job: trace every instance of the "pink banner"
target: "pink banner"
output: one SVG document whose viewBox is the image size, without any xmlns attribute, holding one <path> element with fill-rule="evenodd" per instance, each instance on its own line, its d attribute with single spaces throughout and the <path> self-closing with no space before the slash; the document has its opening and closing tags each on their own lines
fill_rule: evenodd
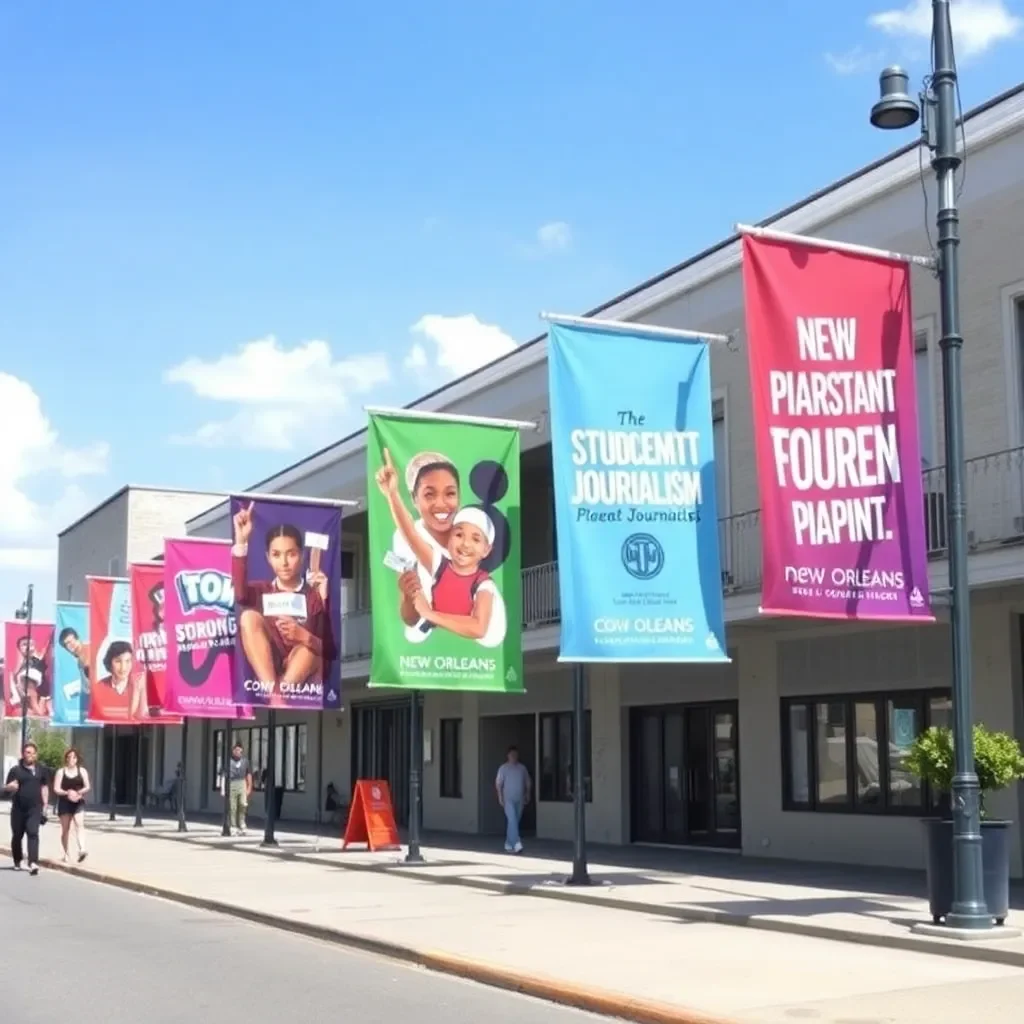
<svg viewBox="0 0 1024 1024">
<path fill-rule="evenodd" d="M 20 717 L 25 705 L 28 717 L 48 719 L 52 716 L 53 645 L 54 629 L 52 624 L 34 623 L 30 630 L 26 622 L 6 622 L 5 627 L 3 674 L 3 713 L 10 717 Z"/>
<path fill-rule="evenodd" d="M 166 706 L 168 710 L 193 718 L 252 718 L 252 710 L 233 703 L 233 675 L 236 629 L 234 593 L 231 576 L 231 542 L 195 538 L 166 540 L 164 552 L 164 606 L 167 637 Z"/>
<path fill-rule="evenodd" d="M 756 453 L 761 504 L 764 613 L 823 618 L 931 621 L 916 399 L 914 338 L 908 263 L 789 242 L 745 237 L 743 241 L 743 272 Z"/>
</svg>

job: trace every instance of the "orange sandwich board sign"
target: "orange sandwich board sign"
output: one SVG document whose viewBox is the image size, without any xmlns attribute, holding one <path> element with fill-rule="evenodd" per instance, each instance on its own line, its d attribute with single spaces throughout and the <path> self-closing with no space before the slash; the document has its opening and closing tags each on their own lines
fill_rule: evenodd
<svg viewBox="0 0 1024 1024">
<path fill-rule="evenodd" d="M 400 844 L 388 782 L 381 780 L 358 780 L 344 835 L 342 849 L 346 849 L 350 843 L 366 843 L 370 851 L 399 848 Z"/>
</svg>

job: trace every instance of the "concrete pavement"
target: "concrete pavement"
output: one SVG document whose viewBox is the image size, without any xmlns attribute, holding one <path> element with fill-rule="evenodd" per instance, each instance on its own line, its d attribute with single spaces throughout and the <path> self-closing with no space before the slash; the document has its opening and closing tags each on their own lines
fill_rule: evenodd
<svg viewBox="0 0 1024 1024">
<path fill-rule="evenodd" d="M 911 926 L 931 920 L 921 878 L 909 872 L 861 871 L 836 866 L 762 863 L 754 858 L 689 852 L 669 857 L 663 851 L 625 850 L 612 862 L 597 860 L 590 865 L 595 886 L 580 889 L 562 885 L 569 867 L 564 860 L 532 854 L 533 844 L 518 858 L 503 853 L 497 840 L 490 849 L 469 837 L 452 838 L 457 845 L 424 845 L 425 866 L 400 868 L 405 876 L 496 893 L 534 896 L 632 911 L 690 922 L 703 921 L 969 958 L 1024 967 L 1024 901 L 1017 890 L 1004 937 L 968 943 L 914 934 Z M 284 829 L 277 831 L 280 847 L 275 855 L 352 870 L 393 872 L 400 857 L 393 852 L 371 854 L 359 847 L 340 853 L 338 835 L 318 835 Z M 132 815 L 110 824 L 99 814 L 96 827 L 193 844 L 223 846 L 265 856 L 255 829 L 246 841 L 222 838 L 219 826 L 204 822 L 189 824 L 189 833 L 178 833 L 176 821 L 148 819 L 144 830 L 131 829 Z M 666 862 L 681 861 L 679 869 L 666 870 Z"/>
<path fill-rule="evenodd" d="M 981 991 L 989 1024 L 1017 1021 L 1024 1000 L 1024 969 L 945 956 L 744 928 L 725 927 L 634 910 L 569 901 L 509 897 L 500 892 L 422 878 L 422 872 L 456 870 L 452 864 L 420 870 L 421 876 L 410 876 L 407 869 L 347 870 L 336 838 L 314 850 L 310 837 L 282 834 L 282 853 L 277 855 L 238 853 L 238 848 L 258 848 L 259 835 L 245 840 L 221 840 L 215 828 L 192 825 L 193 832 L 171 841 L 131 833 L 130 821 L 109 829 L 93 816 L 91 869 L 125 886 L 378 950 L 432 967 L 639 1021 L 897 1021 L 900 1024 L 927 1019 L 928 1024 L 963 1024 L 965 1006 L 976 1006 Z M 142 834 L 177 837 L 172 823 L 152 823 Z M 56 829 L 44 829 L 44 853 L 56 854 Z M 46 885 L 52 875 L 26 881 Z"/>
</svg>

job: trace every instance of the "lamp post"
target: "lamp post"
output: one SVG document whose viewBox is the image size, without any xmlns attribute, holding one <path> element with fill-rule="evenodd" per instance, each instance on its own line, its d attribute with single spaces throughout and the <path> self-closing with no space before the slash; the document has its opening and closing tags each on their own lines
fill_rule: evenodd
<svg viewBox="0 0 1024 1024">
<path fill-rule="evenodd" d="M 421 813 L 423 758 L 423 739 L 421 715 L 420 694 L 414 689 L 411 693 L 410 714 L 410 759 L 409 782 L 408 835 L 408 847 L 404 863 L 414 865 L 425 863 L 421 850 Z"/>
<path fill-rule="evenodd" d="M 28 671 L 32 654 L 32 629 L 34 604 L 33 597 L 34 589 L 33 585 L 29 583 L 25 601 L 15 614 L 15 619 L 26 621 L 26 638 L 25 671 L 23 687 L 24 691 L 21 695 L 21 745 L 22 751 L 28 741 Z M 17 684 L 15 680 L 12 686 Z"/>
<path fill-rule="evenodd" d="M 880 99 L 871 110 L 871 123 L 878 128 L 890 130 L 910 127 L 921 117 L 923 143 L 928 146 L 938 186 L 938 273 L 940 290 L 947 526 L 951 614 L 954 771 L 951 790 L 953 822 L 953 901 L 945 922 L 949 928 L 975 931 L 992 927 L 984 896 L 979 780 L 974 767 L 970 608 L 967 561 L 961 356 L 963 341 L 960 331 L 958 267 L 959 227 L 955 173 L 962 160 L 957 152 L 957 79 L 948 0 L 933 0 L 933 67 L 929 85 L 920 96 L 920 107 L 908 93 L 909 76 L 899 67 L 886 68 L 880 76 Z"/>
<path fill-rule="evenodd" d="M 276 713 L 273 708 L 269 708 L 267 714 L 267 732 L 266 761 L 267 765 L 264 781 L 265 822 L 264 837 L 260 846 L 267 848 L 274 848 L 278 846 L 275 834 L 275 828 L 277 809 L 277 754 Z"/>
</svg>

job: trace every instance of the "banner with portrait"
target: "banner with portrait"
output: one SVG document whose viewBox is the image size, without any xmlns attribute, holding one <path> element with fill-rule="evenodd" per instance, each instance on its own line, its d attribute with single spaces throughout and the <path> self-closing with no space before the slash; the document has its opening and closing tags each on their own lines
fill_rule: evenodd
<svg viewBox="0 0 1024 1024">
<path fill-rule="evenodd" d="M 560 660 L 578 662 L 726 662 L 716 477 L 710 378 L 709 343 L 671 332 L 646 332 L 641 324 L 615 329 L 555 323 L 548 330 L 548 355 L 552 450 L 561 617 Z"/>
<path fill-rule="evenodd" d="M 169 712 L 197 718 L 253 718 L 253 710 L 234 703 L 234 667 L 236 636 L 235 596 L 231 576 L 231 542 L 204 538 L 185 538 L 165 540 L 163 569 L 165 624 L 167 643 L 165 706 Z"/>
<path fill-rule="evenodd" d="M 372 413 L 368 433 L 368 516 L 373 638 L 369 685 L 423 689 L 523 692 L 520 526 L 520 442 L 518 426 L 468 418 L 390 413 Z"/>
<path fill-rule="evenodd" d="M 51 719 L 53 703 L 53 651 L 54 629 L 52 624 L 21 621 L 5 623 L 4 694 L 4 715 L 11 717 L 21 717 L 25 712 L 30 718 Z"/>
<path fill-rule="evenodd" d="M 340 659 L 342 562 L 340 545 L 342 516 L 340 503 L 288 497 L 240 495 L 231 497 L 232 531 L 231 567 L 238 634 L 235 649 L 234 698 L 236 704 L 299 710 L 335 710 L 341 707 Z"/>
<path fill-rule="evenodd" d="M 171 719 L 180 723 L 180 717 L 171 713 L 166 704 L 167 637 L 164 622 L 165 606 L 164 568 L 162 562 L 132 563 L 129 568 L 131 591 L 132 629 L 136 669 L 143 675 L 145 682 L 145 698 L 149 718 Z"/>
<path fill-rule="evenodd" d="M 88 603 L 56 602 L 56 637 L 54 662 L 53 725 L 80 728 L 97 725 L 88 720 L 90 693 L 90 659 Z"/>
<path fill-rule="evenodd" d="M 762 532 L 762 613 L 820 618 L 927 622 L 934 618 L 930 605 L 924 501 L 918 428 L 914 338 L 909 263 L 889 256 L 846 252 L 815 242 L 743 236 L 743 275 Z"/>
<path fill-rule="evenodd" d="M 147 691 L 147 676 L 144 665 L 138 662 L 133 630 L 131 584 L 128 578 L 86 577 L 89 609 L 90 667 L 90 695 L 88 718 L 93 722 L 112 724 L 180 724 L 180 718 L 166 714 L 161 708 L 152 706 Z"/>
</svg>

